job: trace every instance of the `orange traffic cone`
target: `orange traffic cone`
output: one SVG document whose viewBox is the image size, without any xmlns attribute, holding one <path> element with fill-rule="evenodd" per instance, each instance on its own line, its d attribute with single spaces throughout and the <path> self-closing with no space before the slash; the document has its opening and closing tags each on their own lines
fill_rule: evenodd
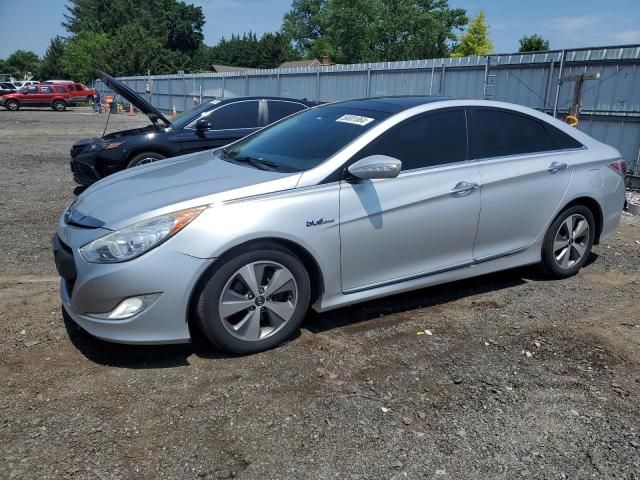
<svg viewBox="0 0 640 480">
<path fill-rule="evenodd" d="M 136 115 L 133 105 L 133 104 L 130 103 L 129 108 L 128 116 L 132 116 Z"/>
<path fill-rule="evenodd" d="M 177 114 L 175 105 L 173 105 L 171 115 L 174 118 L 176 118 Z"/>
</svg>

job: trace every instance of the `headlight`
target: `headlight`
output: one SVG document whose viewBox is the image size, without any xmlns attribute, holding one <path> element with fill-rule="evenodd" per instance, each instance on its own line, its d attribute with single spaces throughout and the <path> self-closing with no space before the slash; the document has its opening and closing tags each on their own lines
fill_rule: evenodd
<svg viewBox="0 0 640 480">
<path fill-rule="evenodd" d="M 90 145 L 90 150 L 95 151 L 97 151 L 107 149 L 113 149 L 118 147 L 124 143 L 125 142 L 100 142 L 98 143 L 94 143 Z"/>
<path fill-rule="evenodd" d="M 85 260 L 92 263 L 116 263 L 130 260 L 143 254 L 175 235 L 199 215 L 205 207 L 188 209 L 160 216 L 131 225 L 97 239 L 80 248 L 80 253 Z"/>
</svg>

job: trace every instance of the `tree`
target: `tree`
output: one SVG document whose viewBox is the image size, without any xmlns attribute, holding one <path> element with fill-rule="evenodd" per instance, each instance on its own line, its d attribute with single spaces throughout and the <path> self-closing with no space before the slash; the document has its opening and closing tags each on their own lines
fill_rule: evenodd
<svg viewBox="0 0 640 480">
<path fill-rule="evenodd" d="M 239 35 L 233 34 L 229 40 L 222 38 L 215 47 L 203 47 L 193 56 L 192 67 L 203 70 L 209 70 L 213 64 L 220 64 L 232 66 L 256 68 L 274 68 L 286 61 L 299 59 L 297 52 L 293 49 L 288 39 L 280 33 L 265 33 L 259 40 L 253 31 Z"/>
<path fill-rule="evenodd" d="M 6 72 L 16 77 L 22 78 L 34 75 L 37 71 L 39 66 L 40 60 L 37 54 L 31 51 L 17 50 L 7 58 L 5 62 L 5 67 Z"/>
<path fill-rule="evenodd" d="M 201 7 L 187 4 L 177 0 L 138 0 L 134 2 L 130 0 L 69 0 L 63 24 L 71 34 L 86 32 L 106 33 L 110 35 L 116 35 L 119 30 L 128 25 L 135 25 L 144 29 L 144 37 L 149 36 L 159 41 L 164 48 L 190 54 L 196 51 L 202 45 L 203 39 L 202 29 L 205 23 L 204 15 Z"/>
<path fill-rule="evenodd" d="M 452 54 L 453 57 L 477 56 L 487 55 L 493 53 L 493 45 L 489 37 L 489 28 L 483 11 L 479 11 L 481 12 L 471 21 L 468 29 L 461 37 L 459 43 Z"/>
<path fill-rule="evenodd" d="M 455 39 L 454 31 L 463 27 L 468 22 L 464 10 L 448 8 L 448 0 L 294 0 L 291 9 L 284 17 L 281 33 L 290 38 L 299 54 L 307 58 L 315 58 L 327 54 L 340 63 L 387 61 L 446 56 L 449 52 L 449 43 Z"/>
<path fill-rule="evenodd" d="M 76 81 L 87 83 L 94 77 L 94 69 L 109 70 L 108 56 L 109 36 L 105 33 L 80 32 L 71 39 L 66 46 L 60 61 L 62 68 Z"/>
<path fill-rule="evenodd" d="M 546 51 L 550 50 L 550 42 L 537 34 L 529 36 L 523 36 L 519 41 L 520 45 L 519 52 L 533 52 Z"/>
<path fill-rule="evenodd" d="M 66 45 L 67 39 L 57 36 L 52 39 L 39 67 L 38 76 L 42 81 L 54 78 L 64 78 L 68 76 L 66 71 L 62 65 L 62 59 Z"/>
<path fill-rule="evenodd" d="M 82 81 L 88 81 L 87 75 L 95 68 L 101 68 L 116 75 L 127 75 L 146 74 L 148 70 L 155 74 L 169 73 L 189 69 L 204 49 L 202 29 L 205 23 L 202 8 L 176 0 L 80 0 L 69 0 L 63 24 L 72 35 L 65 47 L 62 64 L 72 78 Z"/>
</svg>

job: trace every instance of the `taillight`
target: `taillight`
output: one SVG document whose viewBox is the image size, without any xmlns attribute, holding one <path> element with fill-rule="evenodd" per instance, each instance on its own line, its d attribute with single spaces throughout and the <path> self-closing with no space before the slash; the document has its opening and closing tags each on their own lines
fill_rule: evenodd
<svg viewBox="0 0 640 480">
<path fill-rule="evenodd" d="M 620 175 L 625 176 L 627 172 L 627 165 L 625 160 L 621 159 L 617 160 L 609 163 L 608 166 L 613 170 L 620 174 Z"/>
</svg>

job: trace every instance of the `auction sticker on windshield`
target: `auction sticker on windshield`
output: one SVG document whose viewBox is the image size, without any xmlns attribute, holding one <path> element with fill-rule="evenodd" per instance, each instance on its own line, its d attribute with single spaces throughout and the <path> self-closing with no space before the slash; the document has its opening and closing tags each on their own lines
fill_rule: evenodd
<svg viewBox="0 0 640 480">
<path fill-rule="evenodd" d="M 337 122 L 347 123 L 362 126 L 364 126 L 374 121 L 376 119 L 357 115 L 346 114 L 336 119 L 336 123 Z"/>
</svg>

